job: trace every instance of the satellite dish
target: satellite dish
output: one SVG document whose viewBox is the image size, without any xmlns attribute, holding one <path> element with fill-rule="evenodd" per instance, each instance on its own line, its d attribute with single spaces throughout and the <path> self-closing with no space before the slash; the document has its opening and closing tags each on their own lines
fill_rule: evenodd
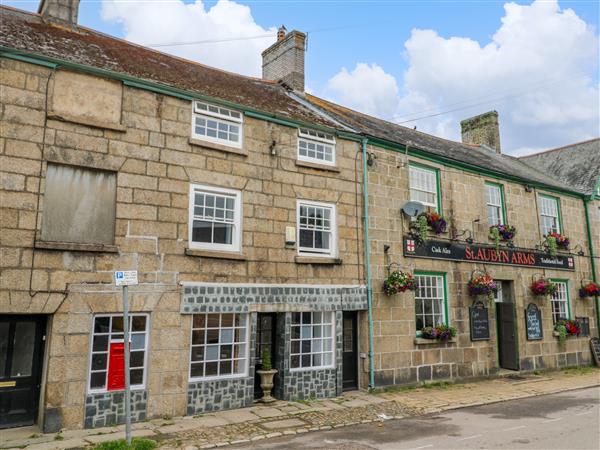
<svg viewBox="0 0 600 450">
<path fill-rule="evenodd" d="M 425 207 L 422 202 L 414 201 L 408 201 L 401 209 L 401 211 L 405 214 L 410 217 L 415 217 L 419 215 L 421 213 L 425 211 Z"/>
</svg>

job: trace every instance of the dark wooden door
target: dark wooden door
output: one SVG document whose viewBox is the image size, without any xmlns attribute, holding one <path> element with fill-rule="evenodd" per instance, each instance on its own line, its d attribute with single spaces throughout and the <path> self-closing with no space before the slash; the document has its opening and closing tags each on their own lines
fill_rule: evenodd
<svg viewBox="0 0 600 450">
<path fill-rule="evenodd" d="M 42 367 L 43 345 L 46 321 L 44 316 L 30 316 L 2 315 L 0 319 L 0 428 L 4 428 L 31 425 L 35 423 L 38 411 Z"/>
<path fill-rule="evenodd" d="M 357 334 L 357 313 L 353 311 L 345 311 L 343 314 L 343 361 L 343 390 L 352 390 L 358 388 L 358 364 L 357 355 L 358 351 Z"/>
<path fill-rule="evenodd" d="M 514 370 L 519 370 L 516 333 L 514 304 L 510 303 L 496 303 L 496 307 L 498 328 L 498 338 L 499 364 L 502 368 Z"/>
<path fill-rule="evenodd" d="M 276 337 L 277 313 L 258 313 L 257 320 L 257 328 L 255 354 L 255 369 L 262 369 L 262 356 L 265 349 L 269 350 L 271 357 L 271 363 L 273 368 L 275 367 L 277 355 L 276 354 Z M 262 390 L 260 387 L 260 376 L 255 374 L 254 398 L 262 398 Z"/>
</svg>

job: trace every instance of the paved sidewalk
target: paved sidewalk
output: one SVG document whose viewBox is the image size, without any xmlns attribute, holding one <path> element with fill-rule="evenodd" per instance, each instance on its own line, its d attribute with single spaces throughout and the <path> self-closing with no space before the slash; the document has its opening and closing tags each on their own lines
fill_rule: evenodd
<svg viewBox="0 0 600 450">
<path fill-rule="evenodd" d="M 515 376 L 461 384 L 436 384 L 414 389 L 398 388 L 372 394 L 354 391 L 334 399 L 305 402 L 288 402 L 280 401 L 267 405 L 258 404 L 249 408 L 171 419 L 157 419 L 134 424 L 134 436 L 151 438 L 158 441 L 162 449 L 173 450 L 177 449 L 190 450 L 218 447 L 281 436 L 296 434 L 431 413 L 452 409 L 547 394 L 600 385 L 600 369 L 575 369 L 538 375 Z M 26 429 L 0 430 L 0 448 L 26 448 L 30 450 L 41 450 L 83 448 L 101 442 L 124 437 L 123 426 L 96 429 L 65 431 L 61 433 L 36 435 Z"/>
</svg>

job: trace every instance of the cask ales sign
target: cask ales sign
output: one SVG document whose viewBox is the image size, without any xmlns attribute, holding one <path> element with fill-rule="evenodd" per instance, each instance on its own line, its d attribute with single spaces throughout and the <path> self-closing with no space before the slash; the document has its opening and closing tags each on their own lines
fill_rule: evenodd
<svg viewBox="0 0 600 450">
<path fill-rule="evenodd" d="M 497 252 L 496 247 L 477 244 L 469 244 L 460 242 L 430 240 L 418 246 L 416 240 L 405 236 L 403 246 L 404 256 L 409 257 L 449 260 L 467 262 L 491 264 L 508 265 L 526 267 L 575 271 L 574 258 L 569 255 L 559 255 L 552 256 L 545 252 L 529 249 L 501 247 Z"/>
</svg>

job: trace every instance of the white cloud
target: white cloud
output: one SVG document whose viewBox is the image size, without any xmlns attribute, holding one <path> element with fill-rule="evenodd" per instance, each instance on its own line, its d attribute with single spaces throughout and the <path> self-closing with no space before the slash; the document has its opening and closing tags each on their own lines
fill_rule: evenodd
<svg viewBox="0 0 600 450">
<path fill-rule="evenodd" d="M 141 44 L 176 43 L 251 37 L 277 33 L 275 28 L 265 29 L 255 22 L 249 7 L 229 0 L 220 0 L 208 10 L 201 0 L 187 4 L 180 0 L 145 2 L 127 2 L 116 0 L 103 0 L 102 9 L 103 20 L 119 23 L 123 26 L 125 39 Z M 251 39 L 242 39 L 225 42 L 159 47 L 155 49 L 222 69 L 251 76 L 261 76 L 261 52 L 276 41 L 274 36 Z"/>
<path fill-rule="evenodd" d="M 557 2 L 537 0 L 530 5 L 506 4 L 502 24 L 489 43 L 482 45 L 473 39 L 462 37 L 443 38 L 432 30 L 413 30 L 405 45 L 405 54 L 408 64 L 401 92 L 398 96 L 395 80 L 378 66 L 359 63 L 353 72 L 344 69 L 330 80 L 329 90 L 335 98 L 348 105 L 385 118 L 390 116 L 390 105 L 396 101 L 395 120 L 400 121 L 456 109 L 460 110 L 405 124 L 444 137 L 460 141 L 460 120 L 495 108 L 499 113 L 503 149 L 506 153 L 521 154 L 599 136 L 599 87 L 597 83 L 598 53 L 598 38 L 594 29 L 569 9 L 561 10 Z M 372 76 L 364 76 L 368 67 L 375 69 Z"/>
</svg>

